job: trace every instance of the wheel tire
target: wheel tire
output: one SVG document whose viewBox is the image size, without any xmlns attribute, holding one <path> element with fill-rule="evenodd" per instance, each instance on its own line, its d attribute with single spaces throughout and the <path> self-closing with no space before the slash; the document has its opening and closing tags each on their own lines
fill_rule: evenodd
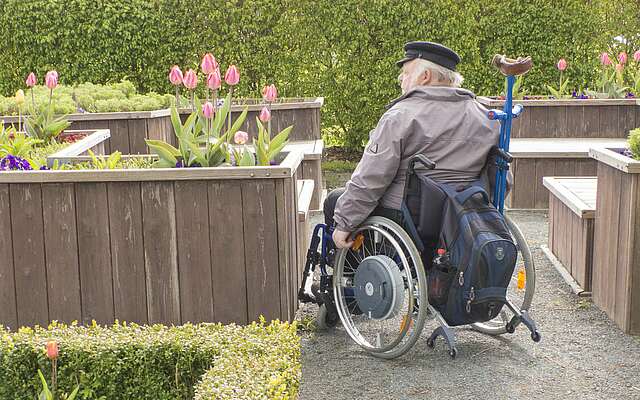
<svg viewBox="0 0 640 400">
<path fill-rule="evenodd" d="M 537 343 L 541 341 L 541 334 L 537 330 L 533 332 L 532 331 L 531 336 L 532 340 Z"/>
<path fill-rule="evenodd" d="M 435 341 L 432 339 L 428 339 L 426 344 L 427 344 L 428 347 L 432 349 L 435 347 Z"/>
<path fill-rule="evenodd" d="M 505 221 L 518 247 L 523 259 L 525 268 L 526 281 L 524 298 L 521 304 L 515 304 L 522 310 L 529 310 L 535 291 L 535 285 L 536 277 L 534 260 L 531 251 L 525 238 L 520 229 L 510 217 L 505 214 Z M 470 325 L 476 330 L 489 335 L 500 335 L 506 333 L 514 333 L 508 331 L 504 322 L 492 321 L 488 321 L 483 323 L 477 323 Z M 513 327 L 514 330 L 520 322 L 518 321 Z"/>
<path fill-rule="evenodd" d="M 336 307 L 343 326 L 350 337 L 360 346 L 373 356 L 385 359 L 393 359 L 401 356 L 411 349 L 418 339 L 422 331 L 427 318 L 427 307 L 420 307 L 410 336 L 401 344 L 402 340 L 394 347 L 388 350 L 381 350 L 370 347 L 366 343 L 362 343 L 358 337 L 359 333 L 349 318 L 349 311 L 338 282 L 341 282 L 345 259 L 348 253 L 348 249 L 341 249 L 336 256 L 336 262 L 334 266 L 333 293 L 336 300 Z M 404 247 L 408 251 L 407 257 L 411 257 L 415 268 L 415 278 L 417 282 L 418 299 L 426 303 L 428 298 L 425 268 L 418 250 L 407 232 L 395 222 L 385 217 L 373 216 L 364 221 L 356 232 L 364 231 L 366 229 L 378 230 L 383 228 L 395 235 L 397 239 L 401 240 Z"/>
<path fill-rule="evenodd" d="M 449 350 L 449 354 L 452 359 L 455 359 L 457 356 L 457 348 L 453 348 Z"/>
</svg>

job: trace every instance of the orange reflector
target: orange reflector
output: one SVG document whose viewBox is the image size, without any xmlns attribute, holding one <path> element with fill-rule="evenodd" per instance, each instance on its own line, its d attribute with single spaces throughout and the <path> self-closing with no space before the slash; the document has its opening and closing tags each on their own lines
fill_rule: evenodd
<svg viewBox="0 0 640 400">
<path fill-rule="evenodd" d="M 402 320 L 400 326 L 400 332 L 402 332 L 404 330 L 407 325 L 407 323 L 409 324 L 409 328 L 411 328 L 413 324 L 413 320 L 411 319 L 409 315 L 405 315 Z"/>
<path fill-rule="evenodd" d="M 358 234 L 360 235 L 357 235 L 352 246 L 352 249 L 356 251 L 358 251 L 362 245 L 364 241 L 364 235 L 362 234 Z"/>
<path fill-rule="evenodd" d="M 517 276 L 517 285 L 518 289 L 523 290 L 525 287 L 526 281 L 526 277 L 524 268 L 523 267 L 519 269 Z"/>
</svg>

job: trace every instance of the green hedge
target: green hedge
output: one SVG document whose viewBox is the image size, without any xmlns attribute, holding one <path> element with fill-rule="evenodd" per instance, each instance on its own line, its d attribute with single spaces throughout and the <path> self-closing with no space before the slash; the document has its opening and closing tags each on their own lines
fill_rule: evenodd
<svg viewBox="0 0 640 400">
<path fill-rule="evenodd" d="M 37 373 L 39 368 L 50 379 L 50 361 L 46 358 L 45 345 L 48 340 L 56 340 L 60 345 L 60 355 L 57 363 L 59 392 L 70 393 L 76 385 L 80 385 L 80 398 L 123 400 L 165 399 L 169 400 L 192 399 L 197 392 L 197 399 L 222 399 L 255 398 L 271 399 L 294 398 L 300 382 L 300 345 L 296 330 L 296 325 L 274 321 L 269 325 L 255 323 L 245 327 L 214 324 L 185 325 L 180 327 L 117 325 L 107 328 L 97 326 L 87 327 L 54 325 L 46 329 L 23 328 L 17 333 L 0 332 L 0 399 L 35 399 L 40 388 Z M 236 375 L 238 366 L 242 366 L 242 374 Z"/>
<path fill-rule="evenodd" d="M 525 78 L 525 84 L 533 93 L 545 93 L 544 83 L 556 83 L 555 62 L 562 56 L 569 61 L 568 77 L 575 87 L 589 85 L 597 70 L 597 55 L 611 45 L 613 35 L 622 34 L 637 42 L 628 44 L 627 51 L 639 46 L 640 7 L 638 1 L 598 0 L 539 0 L 535 1 L 473 0 L 433 0 L 425 1 L 395 0 L 337 1 L 256 0 L 203 2 L 198 0 L 6 0 L 1 2 L 0 27 L 0 91 L 12 95 L 31 69 L 41 77 L 48 68 L 58 68 L 62 82 L 105 82 L 129 78 L 143 91 L 172 92 L 166 77 L 171 64 L 196 68 L 204 51 L 212 51 L 226 67 L 230 63 L 238 63 L 242 76 L 239 95 L 255 97 L 266 82 L 275 82 L 285 96 L 325 96 L 324 125 L 339 127 L 347 146 L 359 146 L 384 110 L 384 105 L 398 94 L 396 61 L 402 54 L 402 43 L 417 39 L 438 41 L 449 45 L 461 54 L 463 62 L 460 68 L 466 79 L 466 86 L 481 94 L 497 94 L 503 87 L 502 79 L 488 66 L 493 53 L 531 54 L 537 67 Z"/>
</svg>

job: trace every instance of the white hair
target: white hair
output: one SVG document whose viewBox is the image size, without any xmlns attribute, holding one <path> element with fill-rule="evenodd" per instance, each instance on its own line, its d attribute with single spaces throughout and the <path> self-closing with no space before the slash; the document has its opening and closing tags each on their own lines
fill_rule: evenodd
<svg viewBox="0 0 640 400">
<path fill-rule="evenodd" d="M 461 74 L 427 60 L 417 58 L 416 61 L 416 65 L 414 70 L 413 81 L 421 74 L 429 69 L 434 76 L 434 80 L 448 85 L 449 86 L 457 88 L 461 86 L 464 79 Z"/>
</svg>

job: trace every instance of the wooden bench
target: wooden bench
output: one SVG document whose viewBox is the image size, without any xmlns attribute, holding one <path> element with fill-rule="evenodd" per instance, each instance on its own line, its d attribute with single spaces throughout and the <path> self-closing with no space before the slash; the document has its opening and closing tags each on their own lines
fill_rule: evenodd
<svg viewBox="0 0 640 400">
<path fill-rule="evenodd" d="M 553 254 L 564 266 L 567 271 L 584 291 L 590 292 L 592 285 L 595 216 L 597 188 L 597 177 L 543 177 L 543 183 L 549 192 L 549 231 L 548 240 L 549 248 Z"/>
<path fill-rule="evenodd" d="M 514 186 L 506 202 L 507 206 L 512 209 L 548 209 L 549 192 L 543 185 L 543 176 L 596 176 L 596 161 L 589 157 L 589 147 L 625 147 L 626 140 L 620 139 L 584 138 L 520 138 L 511 140 L 510 153 L 515 157 L 511 167 L 514 178 Z"/>
<path fill-rule="evenodd" d="M 313 195 L 310 201 L 310 210 L 320 210 L 323 193 L 323 179 L 321 165 L 324 146 L 323 140 L 300 141 L 292 141 L 285 147 L 284 151 L 291 149 L 297 149 L 303 151 L 304 155 L 303 161 L 298 170 L 298 179 L 311 179 L 314 183 Z"/>
<path fill-rule="evenodd" d="M 298 231 L 297 236 L 298 236 L 299 274 L 301 274 L 304 265 L 311 234 L 310 229 L 310 215 L 312 200 L 314 193 L 315 182 L 311 179 L 297 180 Z"/>
</svg>

